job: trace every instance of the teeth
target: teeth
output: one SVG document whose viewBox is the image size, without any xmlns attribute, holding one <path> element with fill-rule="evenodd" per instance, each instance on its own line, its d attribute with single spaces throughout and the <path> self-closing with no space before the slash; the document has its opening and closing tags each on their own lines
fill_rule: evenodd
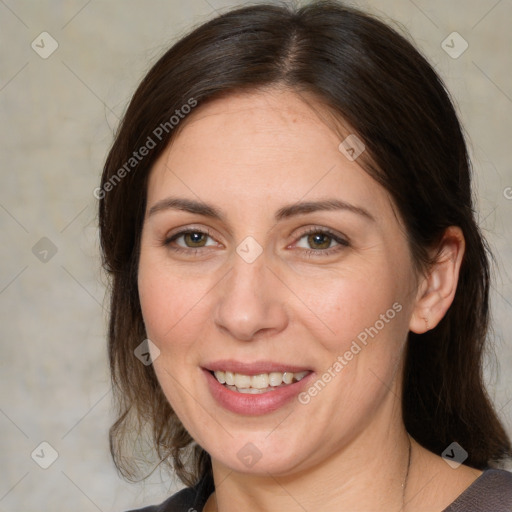
<svg viewBox="0 0 512 512">
<path fill-rule="evenodd" d="M 282 382 L 282 380 L 283 374 L 279 372 L 271 372 L 269 375 L 269 382 L 270 386 L 279 386 Z"/>
<path fill-rule="evenodd" d="M 251 377 L 250 381 L 251 383 L 251 387 L 257 389 L 264 389 L 268 387 L 269 385 L 269 375 L 267 374 L 259 374 L 261 375 L 256 375 Z"/>
<path fill-rule="evenodd" d="M 251 377 L 246 375 L 235 373 L 234 378 L 234 384 L 237 388 L 241 389 L 242 388 L 247 388 L 251 387 Z"/>
<path fill-rule="evenodd" d="M 297 372 L 298 373 L 288 372 L 277 372 L 265 373 L 252 376 L 225 371 L 215 371 L 214 374 L 216 378 L 221 384 L 225 384 L 229 389 L 243 393 L 252 394 L 256 394 L 262 392 L 262 390 L 267 390 L 299 381 L 309 374 L 309 371 Z"/>
<path fill-rule="evenodd" d="M 291 383 L 293 380 L 293 373 L 289 372 L 285 372 L 284 374 L 283 372 L 283 382 L 286 384 L 291 384 Z"/>
<path fill-rule="evenodd" d="M 259 394 L 263 392 L 263 391 L 258 389 L 252 388 L 242 388 L 242 389 L 235 387 L 237 386 L 233 386 L 228 388 L 231 389 L 231 390 L 246 394 Z"/>
<path fill-rule="evenodd" d="M 214 372 L 214 374 L 217 379 L 221 384 L 225 384 L 226 383 L 226 379 L 225 372 L 221 371 L 218 371 Z"/>
<path fill-rule="evenodd" d="M 294 374 L 295 379 L 298 381 L 302 380 L 302 379 L 310 373 L 309 371 L 302 371 L 304 372 L 299 372 Z"/>
</svg>

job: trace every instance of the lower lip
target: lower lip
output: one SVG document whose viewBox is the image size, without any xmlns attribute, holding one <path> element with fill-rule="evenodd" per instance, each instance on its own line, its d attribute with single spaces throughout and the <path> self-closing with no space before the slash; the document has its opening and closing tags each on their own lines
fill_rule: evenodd
<svg viewBox="0 0 512 512">
<path fill-rule="evenodd" d="M 282 407 L 291 401 L 307 386 L 307 382 L 314 376 L 314 371 L 299 381 L 267 392 L 256 394 L 246 394 L 233 391 L 220 384 L 214 376 L 208 370 L 203 369 L 211 393 L 214 398 L 221 406 L 230 411 L 238 414 L 254 416 L 270 413 Z"/>
</svg>

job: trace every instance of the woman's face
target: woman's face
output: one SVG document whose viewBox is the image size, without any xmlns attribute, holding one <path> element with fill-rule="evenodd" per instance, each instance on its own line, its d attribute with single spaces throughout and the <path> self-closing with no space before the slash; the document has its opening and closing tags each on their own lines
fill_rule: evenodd
<svg viewBox="0 0 512 512">
<path fill-rule="evenodd" d="M 364 432 L 376 441 L 400 424 L 400 368 L 416 293 L 415 276 L 407 242 L 387 192 L 359 167 L 356 152 L 339 150 L 341 140 L 304 101 L 290 91 L 232 95 L 198 108 L 152 169 L 147 190 L 147 210 L 142 236 L 138 285 L 147 335 L 160 351 L 153 365 L 167 399 L 190 434 L 212 457 L 215 462 L 238 472 L 289 474 L 314 465 L 348 448 Z"/>
</svg>

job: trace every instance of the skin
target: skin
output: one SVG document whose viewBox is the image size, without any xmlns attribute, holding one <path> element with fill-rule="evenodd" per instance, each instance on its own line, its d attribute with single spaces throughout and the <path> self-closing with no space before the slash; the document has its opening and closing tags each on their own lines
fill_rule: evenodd
<svg viewBox="0 0 512 512">
<path fill-rule="evenodd" d="M 287 90 L 277 89 L 233 95 L 204 105 L 188 117 L 177 136 L 155 164 L 148 183 L 146 220 L 143 225 L 138 286 L 147 335 L 161 350 L 153 365 L 167 400 L 191 435 L 212 457 L 216 489 L 204 510 L 291 511 L 315 510 L 332 511 L 402 510 L 441 511 L 481 474 L 463 465 L 454 471 L 443 460 L 412 441 L 409 471 L 409 440 L 401 417 L 401 370 L 407 333 L 430 330 L 440 321 L 453 300 L 464 247 L 464 238 L 459 228 L 448 228 L 442 241 L 439 261 L 426 276 L 416 274 L 403 228 L 387 191 L 338 149 L 341 137 L 323 117 L 321 108 Z M 396 303 L 402 308 L 307 405 L 294 400 L 278 410 L 259 416 L 241 416 L 221 408 L 208 391 L 201 365 L 220 359 L 247 361 L 269 360 L 309 367 L 320 377 L 367 327 L 373 326 Z M 276 220 L 275 213 L 287 205 L 337 199 L 365 210 L 372 218 L 344 209 L 313 211 Z M 222 213 L 220 219 L 175 208 L 153 208 L 168 197 L 204 202 Z M 246 262 L 235 250 L 250 235 L 264 251 L 251 263 Z M 236 455 L 249 442 L 261 453 L 261 459 L 250 468 Z M 328 236 L 308 237 L 307 233 L 328 229 L 344 244 Z M 210 233 L 175 237 L 169 244 L 164 243 L 183 229 Z M 187 247 L 198 241 L 201 247 Z"/>
</svg>

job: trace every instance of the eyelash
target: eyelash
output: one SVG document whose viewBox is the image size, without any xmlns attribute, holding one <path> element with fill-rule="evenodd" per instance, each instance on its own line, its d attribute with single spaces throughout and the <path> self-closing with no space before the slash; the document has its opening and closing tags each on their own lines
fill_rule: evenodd
<svg viewBox="0 0 512 512">
<path fill-rule="evenodd" d="M 317 228 L 313 227 L 299 235 L 294 243 L 296 243 L 303 238 L 313 234 L 325 234 L 339 245 L 326 249 L 299 249 L 308 257 L 313 257 L 330 255 L 340 250 L 345 247 L 351 246 L 348 240 L 328 229 L 324 228 Z M 185 235 L 191 233 L 197 233 L 205 235 L 210 238 L 215 239 L 208 230 L 187 228 L 172 235 L 164 239 L 163 245 L 178 253 L 186 253 L 190 255 L 195 255 L 206 247 L 188 248 L 177 246 L 171 246 L 172 242 Z"/>
<path fill-rule="evenodd" d="M 306 256 L 308 257 L 327 256 L 335 253 L 345 248 L 350 246 L 350 244 L 346 238 L 344 238 L 330 230 L 325 228 L 313 227 L 307 230 L 300 235 L 295 243 L 303 238 L 313 234 L 322 234 L 326 235 L 339 245 L 326 249 L 322 250 L 306 249 L 301 249 Z"/>
<path fill-rule="evenodd" d="M 210 231 L 201 229 L 193 229 L 187 228 L 176 233 L 164 239 L 163 245 L 176 252 L 177 253 L 185 253 L 191 255 L 195 255 L 205 247 L 199 247 L 195 248 L 191 247 L 189 248 L 177 246 L 172 246 L 171 243 L 177 239 L 187 234 L 192 233 L 197 233 L 205 235 L 210 238 L 214 239 Z"/>
</svg>

